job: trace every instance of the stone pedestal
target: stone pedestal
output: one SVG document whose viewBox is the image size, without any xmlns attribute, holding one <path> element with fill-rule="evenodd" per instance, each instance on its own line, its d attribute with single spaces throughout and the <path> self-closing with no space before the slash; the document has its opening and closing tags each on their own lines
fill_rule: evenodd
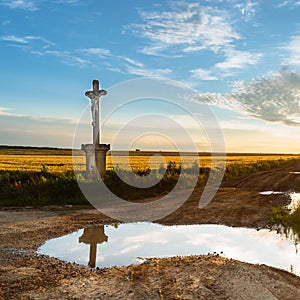
<svg viewBox="0 0 300 300">
<path fill-rule="evenodd" d="M 108 144 L 82 144 L 81 149 L 85 152 L 86 156 L 86 178 L 89 179 L 95 179 L 99 177 L 99 174 L 101 177 L 105 176 L 106 172 L 106 154 L 110 149 L 110 145 Z"/>
<path fill-rule="evenodd" d="M 96 163 L 98 171 L 101 177 L 105 176 L 106 172 L 106 155 L 107 153 L 110 149 L 110 145 L 108 144 L 98 144 L 96 148 L 95 155 L 96 159 Z"/>
</svg>

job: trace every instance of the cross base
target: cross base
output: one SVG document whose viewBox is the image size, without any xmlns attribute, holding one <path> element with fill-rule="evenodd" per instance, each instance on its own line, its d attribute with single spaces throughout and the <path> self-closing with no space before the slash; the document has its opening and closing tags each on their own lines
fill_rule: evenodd
<svg viewBox="0 0 300 300">
<path fill-rule="evenodd" d="M 89 179 L 96 179 L 100 177 L 98 176 L 104 177 L 106 173 L 106 155 L 108 150 L 109 152 L 110 148 L 110 144 L 82 144 L 81 149 L 85 152 L 86 156 L 86 178 Z"/>
</svg>

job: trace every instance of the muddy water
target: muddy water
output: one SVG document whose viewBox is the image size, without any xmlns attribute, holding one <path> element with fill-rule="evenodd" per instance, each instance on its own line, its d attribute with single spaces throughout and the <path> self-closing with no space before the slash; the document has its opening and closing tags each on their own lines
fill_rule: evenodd
<svg viewBox="0 0 300 300">
<path fill-rule="evenodd" d="M 86 228 L 65 236 L 48 241 L 38 249 L 38 254 L 44 254 L 64 260 L 92 267 L 105 267 L 127 265 L 134 263 L 140 263 L 144 258 L 155 257 L 167 257 L 181 255 L 205 254 L 213 253 L 247 262 L 264 264 L 293 272 L 300 276 L 300 258 L 298 254 L 298 247 L 294 244 L 293 240 L 273 231 L 242 228 L 234 228 L 221 225 L 198 225 L 166 226 L 150 223 L 130 223 L 132 224 L 106 225 Z"/>
</svg>

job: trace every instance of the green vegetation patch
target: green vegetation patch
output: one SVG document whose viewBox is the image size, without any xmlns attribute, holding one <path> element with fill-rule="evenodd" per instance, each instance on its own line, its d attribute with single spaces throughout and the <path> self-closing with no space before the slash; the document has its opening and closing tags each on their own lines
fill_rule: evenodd
<svg viewBox="0 0 300 300">
<path fill-rule="evenodd" d="M 294 233 L 300 237 L 300 207 L 299 207 L 291 213 L 290 212 L 289 210 L 283 207 L 277 207 L 279 208 L 274 208 L 272 211 L 272 216 L 271 221 L 276 224 L 279 225 L 283 226 L 285 233 L 288 233 L 290 229 L 292 229 Z"/>
<path fill-rule="evenodd" d="M 79 189 L 76 178 L 72 171 L 57 174 L 49 173 L 44 166 L 40 172 L 28 171 L 0 171 L 0 206 L 29 206 L 59 205 L 72 204 L 87 204 L 86 200 Z"/>
</svg>

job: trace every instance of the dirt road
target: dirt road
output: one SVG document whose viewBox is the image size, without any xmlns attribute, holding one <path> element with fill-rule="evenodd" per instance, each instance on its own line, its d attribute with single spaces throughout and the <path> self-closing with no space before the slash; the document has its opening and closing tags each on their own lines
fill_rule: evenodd
<svg viewBox="0 0 300 300">
<path fill-rule="evenodd" d="M 95 270 L 90 270 L 82 266 L 63 262 L 56 259 L 34 254 L 36 249 L 49 238 L 57 237 L 90 225 L 110 223 L 115 221 L 88 207 L 45 207 L 40 209 L 30 208 L 12 208 L 0 210 L 0 299 L 300 299 L 300 278 L 290 273 L 262 265 L 253 265 L 212 255 L 147 260 L 144 264 Z M 269 172 L 261 172 L 242 179 L 226 182 L 208 206 L 203 209 L 198 209 L 198 203 L 202 190 L 195 190 L 189 200 L 177 211 L 158 222 L 164 224 L 224 224 L 230 226 L 265 228 L 270 227 L 270 213 L 272 208 L 289 203 L 289 198 L 284 195 L 261 195 L 257 192 L 269 190 L 289 192 L 300 188 L 300 175 L 292 173 L 300 171 L 300 163 L 295 165 Z"/>
</svg>

